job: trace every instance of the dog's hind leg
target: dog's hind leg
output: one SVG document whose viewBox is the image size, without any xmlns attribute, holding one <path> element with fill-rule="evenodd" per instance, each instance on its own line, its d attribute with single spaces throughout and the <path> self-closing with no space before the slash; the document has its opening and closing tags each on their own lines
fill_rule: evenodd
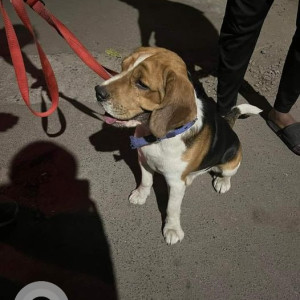
<svg viewBox="0 0 300 300">
<path fill-rule="evenodd" d="M 231 177 L 236 174 L 237 171 L 240 165 L 242 155 L 241 154 L 241 148 L 240 148 L 235 157 L 230 161 L 226 163 L 213 167 L 212 170 L 215 174 L 214 173 L 213 185 L 215 189 L 218 193 L 223 193 L 228 192 L 231 186 Z"/>
<path fill-rule="evenodd" d="M 145 203 L 148 196 L 149 196 L 151 188 L 153 184 L 153 170 L 149 169 L 151 168 L 145 164 L 142 164 L 139 160 L 140 168 L 141 166 L 142 177 L 141 182 L 138 188 L 133 191 L 132 192 L 129 197 L 129 201 L 133 204 L 137 204 L 141 205 Z"/>
<path fill-rule="evenodd" d="M 231 169 L 221 169 L 221 167 L 219 167 L 217 168 L 221 171 L 217 171 L 215 175 L 214 174 L 213 185 L 215 189 L 218 193 L 223 193 L 228 192 L 231 186 L 231 177 L 236 174 L 236 173 L 238 169 L 239 165 L 234 169 L 230 170 Z"/>
</svg>

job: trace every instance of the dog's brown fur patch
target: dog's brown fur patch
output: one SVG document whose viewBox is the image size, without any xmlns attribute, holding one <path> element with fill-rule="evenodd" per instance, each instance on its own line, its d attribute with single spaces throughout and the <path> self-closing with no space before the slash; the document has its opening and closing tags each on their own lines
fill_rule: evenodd
<svg viewBox="0 0 300 300">
<path fill-rule="evenodd" d="M 197 171 L 202 162 L 209 150 L 211 142 L 211 128 L 206 124 L 196 136 L 188 136 L 185 138 L 185 142 L 188 148 L 183 155 L 182 160 L 189 162 L 181 177 L 184 182 L 188 174 L 192 172 Z"/>
</svg>

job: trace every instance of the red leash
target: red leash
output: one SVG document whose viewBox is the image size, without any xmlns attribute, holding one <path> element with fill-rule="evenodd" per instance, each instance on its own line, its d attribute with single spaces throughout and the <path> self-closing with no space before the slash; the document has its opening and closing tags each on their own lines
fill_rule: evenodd
<svg viewBox="0 0 300 300">
<path fill-rule="evenodd" d="M 58 88 L 54 73 L 50 64 L 46 56 L 35 35 L 24 5 L 23 0 L 10 0 L 16 12 L 21 20 L 32 36 L 36 44 L 42 67 L 47 87 L 52 103 L 51 107 L 45 112 L 37 112 L 32 109 L 30 105 L 28 82 L 22 55 L 18 40 L 12 24 L 3 5 L 2 0 L 0 0 L 0 9 L 4 22 L 7 39 L 10 52 L 20 92 L 26 104 L 33 114 L 37 116 L 44 117 L 48 116 L 54 112 L 58 106 L 59 96 Z M 105 80 L 106 80 L 117 73 L 101 66 L 89 52 L 69 30 L 55 17 L 48 11 L 40 0 L 27 0 L 26 3 L 37 13 L 48 22 L 51 26 L 55 28 L 58 32 L 67 42 L 77 55 L 81 58 L 84 63 Z"/>
</svg>

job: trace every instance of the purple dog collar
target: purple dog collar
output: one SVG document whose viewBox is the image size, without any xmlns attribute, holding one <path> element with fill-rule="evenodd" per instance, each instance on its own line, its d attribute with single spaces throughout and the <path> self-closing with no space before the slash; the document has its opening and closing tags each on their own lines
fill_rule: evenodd
<svg viewBox="0 0 300 300">
<path fill-rule="evenodd" d="M 136 149 L 150 144 L 153 143 L 158 142 L 162 140 L 172 138 L 178 135 L 183 133 L 193 126 L 197 119 L 194 120 L 174 130 L 168 132 L 165 136 L 161 138 L 157 138 L 153 135 L 149 135 L 144 137 L 138 137 L 130 136 L 130 146 L 132 149 Z"/>
</svg>

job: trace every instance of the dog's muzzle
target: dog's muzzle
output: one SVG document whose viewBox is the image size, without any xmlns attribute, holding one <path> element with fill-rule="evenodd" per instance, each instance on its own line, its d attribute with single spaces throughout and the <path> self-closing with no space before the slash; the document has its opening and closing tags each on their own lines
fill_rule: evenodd
<svg viewBox="0 0 300 300">
<path fill-rule="evenodd" d="M 98 84 L 95 88 L 96 93 L 96 97 L 99 102 L 101 102 L 106 101 L 109 97 L 110 96 L 105 87 L 103 86 L 99 86 Z"/>
</svg>

